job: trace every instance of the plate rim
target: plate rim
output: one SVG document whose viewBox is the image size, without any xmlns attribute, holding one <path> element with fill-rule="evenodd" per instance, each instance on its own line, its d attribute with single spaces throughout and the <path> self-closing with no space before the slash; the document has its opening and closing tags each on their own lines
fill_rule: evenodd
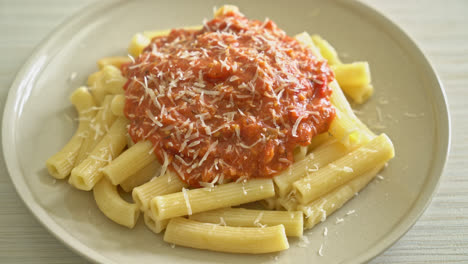
<svg viewBox="0 0 468 264">
<path fill-rule="evenodd" d="M 69 34 L 67 31 L 86 17 L 91 16 L 107 7 L 111 7 L 125 2 L 125 0 L 105 0 L 89 4 L 71 14 L 60 23 L 34 48 L 31 54 L 15 75 L 15 77 L 9 88 L 2 119 L 2 147 L 4 159 L 8 175 L 14 187 L 16 192 L 28 210 L 45 229 L 69 249 L 80 256 L 94 263 L 107 263 L 118 264 L 111 259 L 105 257 L 75 238 L 53 220 L 40 205 L 38 205 L 23 183 L 22 178 L 13 177 L 14 173 L 21 173 L 18 167 L 16 148 L 12 146 L 16 144 L 16 136 L 14 130 L 17 121 L 13 117 L 16 110 L 15 100 L 20 92 L 22 87 L 26 86 L 29 79 L 24 80 L 22 77 L 33 69 L 36 61 L 47 53 L 47 46 L 60 36 Z M 34 79 L 37 76 L 27 76 Z M 25 191 L 19 191 L 25 187 Z M 48 60 L 51 57 L 46 56 Z M 9 126 L 11 124 L 15 125 Z"/>
<path fill-rule="evenodd" d="M 24 87 L 28 85 L 28 81 L 34 80 L 35 76 L 29 76 L 25 80 L 23 77 L 34 69 L 36 61 L 41 57 L 47 61 L 50 57 L 46 48 L 62 36 L 69 35 L 74 25 L 79 24 L 81 20 L 94 14 L 108 7 L 113 7 L 125 2 L 124 0 L 106 0 L 89 4 L 64 19 L 46 38 L 41 41 L 18 71 L 9 89 L 4 109 L 2 125 L 2 146 L 6 169 L 17 194 L 31 213 L 46 230 L 74 252 L 90 261 L 98 263 L 116 263 L 111 259 L 107 258 L 84 244 L 79 240 L 75 238 L 53 220 L 40 205 L 36 203 L 25 184 L 22 177 L 14 177 L 21 173 L 17 159 L 15 127 L 18 120 L 14 118 L 18 96 Z M 443 85 L 431 62 L 414 40 L 401 28 L 384 14 L 372 7 L 359 1 L 352 1 L 338 0 L 340 4 L 349 5 L 358 10 L 377 19 L 388 28 L 394 31 L 390 36 L 398 35 L 400 41 L 406 43 L 405 47 L 409 47 L 419 59 L 436 83 L 437 87 L 431 85 L 431 103 L 438 111 L 434 111 L 435 121 L 435 137 L 438 141 L 437 148 L 439 152 L 434 156 L 437 160 L 441 160 L 429 173 L 417 198 L 409 209 L 407 214 L 398 222 L 390 232 L 383 236 L 381 240 L 365 252 L 357 252 L 357 258 L 352 260 L 345 260 L 346 263 L 356 263 L 366 262 L 376 257 L 390 247 L 409 231 L 425 211 L 436 193 L 447 163 L 451 145 L 451 120 L 446 93 Z M 436 94 L 439 100 L 433 100 Z"/>
<path fill-rule="evenodd" d="M 355 6 L 360 10 L 365 10 L 366 14 L 376 17 L 380 22 L 400 36 L 400 42 L 405 42 L 407 47 L 411 48 L 414 51 L 413 55 L 420 58 L 426 69 L 430 73 L 430 77 L 435 79 L 438 89 L 431 88 L 431 100 L 435 119 L 435 138 L 438 143 L 436 150 L 442 148 L 438 155 L 433 156 L 434 160 L 442 160 L 427 174 L 429 175 L 423 185 L 424 186 L 413 204 L 408 210 L 406 216 L 386 235 L 376 244 L 365 253 L 360 254 L 356 260 L 347 260 L 343 263 L 366 263 L 375 258 L 393 245 L 403 237 L 416 223 L 431 203 L 433 198 L 437 192 L 448 161 L 452 141 L 451 134 L 451 119 L 447 97 L 444 86 L 431 61 L 422 50 L 415 40 L 402 28 L 387 16 L 375 8 L 360 1 L 354 1 L 338 0 L 340 2 Z M 435 108 L 441 111 L 434 111 L 435 104 L 440 106 Z M 436 95 L 439 100 L 433 100 Z M 395 36 L 393 32 L 390 36 Z M 441 127 L 441 123 L 445 124 Z"/>
</svg>

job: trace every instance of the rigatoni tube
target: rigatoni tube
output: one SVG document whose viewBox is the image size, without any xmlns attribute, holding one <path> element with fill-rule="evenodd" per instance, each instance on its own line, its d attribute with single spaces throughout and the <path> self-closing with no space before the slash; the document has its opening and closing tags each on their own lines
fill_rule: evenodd
<svg viewBox="0 0 468 264">
<path fill-rule="evenodd" d="M 312 35 L 311 38 L 316 47 L 320 50 L 321 55 L 327 60 L 330 65 L 337 65 L 341 64 L 341 62 L 336 51 L 332 45 L 327 41 L 320 36 L 318 35 Z"/>
<path fill-rule="evenodd" d="M 303 236 L 303 215 L 301 211 L 296 211 L 292 212 L 282 211 L 256 210 L 241 208 L 223 208 L 216 210 L 208 211 L 192 215 L 189 219 L 197 221 L 231 226 L 250 227 L 259 227 L 274 226 L 282 224 L 285 228 L 286 236 Z"/>
<path fill-rule="evenodd" d="M 374 89 L 370 82 L 371 82 L 370 68 L 368 62 L 355 62 L 353 63 L 336 65 L 332 66 L 336 79 L 343 91 L 357 103 L 360 104 L 364 103 L 372 94 Z"/>
<path fill-rule="evenodd" d="M 320 146 L 302 160 L 298 161 L 291 165 L 291 167 L 285 170 L 278 175 L 273 178 L 276 187 L 278 191 L 279 197 L 286 197 L 293 188 L 293 183 L 298 180 L 304 177 L 310 173 L 310 171 L 315 171 L 333 161 L 341 157 L 346 154 L 349 150 L 344 145 L 337 141 L 333 141 L 326 144 Z"/>
<path fill-rule="evenodd" d="M 355 86 L 361 86 L 369 84 L 371 82 L 370 71 L 368 62 L 353 62 L 355 63 L 335 65 L 331 67 L 334 71 L 336 79 L 342 88 L 346 87 Z"/>
<path fill-rule="evenodd" d="M 296 210 L 298 203 L 294 195 L 290 195 L 290 196 L 283 197 L 279 197 L 278 199 L 278 203 L 282 206 L 281 207 L 288 211 L 296 211 Z"/>
<path fill-rule="evenodd" d="M 119 95 L 115 95 L 111 103 L 111 109 L 112 113 L 116 116 L 124 116 L 125 98 L 125 96 L 121 94 L 117 94 Z"/>
<path fill-rule="evenodd" d="M 122 64 L 130 63 L 131 61 L 131 59 L 127 56 L 114 56 L 110 57 L 104 57 L 98 60 L 97 63 L 98 66 L 101 71 L 106 65 L 111 65 L 115 67 L 119 68 L 123 65 Z"/>
<path fill-rule="evenodd" d="M 350 105 L 337 81 L 334 81 L 329 84 L 333 91 L 330 99 L 335 108 L 339 111 L 342 116 L 346 116 L 347 119 L 351 120 L 358 129 L 362 134 L 361 136 L 365 139 L 371 139 L 375 137 L 375 134 L 354 114 L 353 110 Z"/>
<path fill-rule="evenodd" d="M 114 160 L 102 170 L 104 174 L 114 185 L 118 185 L 137 172 L 156 160 L 156 155 L 151 151 L 154 147 L 150 141 L 140 141 L 125 151 Z"/>
<path fill-rule="evenodd" d="M 303 211 L 305 216 L 304 228 L 307 229 L 313 228 L 318 223 L 325 220 L 327 217 L 340 208 L 348 201 L 351 199 L 370 182 L 382 168 L 383 164 L 376 167 L 352 180 L 320 198 L 306 205 L 299 205 L 297 209 Z"/>
<path fill-rule="evenodd" d="M 81 163 L 89 154 L 94 148 L 102 139 L 106 134 L 116 118 L 111 111 L 110 106 L 113 96 L 109 95 L 104 97 L 102 104 L 95 116 L 91 120 L 89 124 L 90 129 L 88 135 L 84 139 L 81 147 L 77 157 L 77 165 Z"/>
<path fill-rule="evenodd" d="M 89 124 L 90 120 L 95 114 L 93 107 L 95 107 L 95 103 L 93 97 L 85 87 L 81 87 L 74 91 L 70 98 L 75 107 L 78 112 L 80 122 L 77 130 L 73 136 L 69 141 L 62 149 L 47 160 L 46 165 L 49 172 L 52 176 L 58 179 L 63 179 L 68 176 L 75 165 L 79 151 L 82 145 L 84 139 L 89 132 Z"/>
<path fill-rule="evenodd" d="M 238 205 L 260 200 L 274 196 L 275 194 L 273 183 L 271 179 L 254 179 L 246 182 L 232 183 L 218 185 L 212 188 L 204 188 L 189 190 L 182 189 L 182 192 L 154 197 L 151 201 L 151 209 L 154 216 L 160 220 L 185 215 L 189 215 L 200 212 Z"/>
<path fill-rule="evenodd" d="M 151 39 L 140 33 L 138 33 L 133 36 L 129 45 L 128 50 L 129 53 L 132 57 L 137 58 L 142 52 L 144 48 L 150 44 L 151 40 Z"/>
<path fill-rule="evenodd" d="M 87 158 L 71 171 L 71 176 L 69 180 L 70 184 L 81 190 L 91 190 L 94 186 L 103 176 L 101 169 L 105 166 L 121 153 L 127 143 L 125 134 L 127 133 L 127 127 L 128 121 L 124 118 L 121 117 L 116 120 L 106 135 L 97 145 L 92 151 Z"/>
<path fill-rule="evenodd" d="M 133 175 L 132 175 L 120 184 L 121 188 L 126 192 L 131 192 L 134 188 L 142 185 L 148 182 L 157 175 L 159 175 L 161 164 L 157 161 L 153 161 L 145 167 L 138 171 Z"/>
<path fill-rule="evenodd" d="M 329 135 L 328 131 L 321 134 L 314 136 L 311 141 L 311 144 L 308 145 L 308 152 L 312 151 L 313 150 L 319 146 L 328 142 L 331 138 L 330 133 Z"/>
<path fill-rule="evenodd" d="M 301 203 L 304 204 L 314 200 L 343 184 L 362 174 L 372 168 L 377 164 L 382 164 L 394 157 L 394 148 L 392 142 L 384 133 L 373 140 L 323 168 L 309 175 L 293 184 L 297 200 Z"/>
<path fill-rule="evenodd" d="M 152 198 L 156 196 L 164 195 L 181 191 L 183 187 L 187 187 L 187 184 L 179 179 L 177 175 L 167 170 L 165 175 L 156 178 L 144 184 L 133 189 L 132 194 L 133 199 L 142 211 L 146 211 L 150 210 L 149 205 Z"/>
<path fill-rule="evenodd" d="M 148 211 L 144 213 L 144 222 L 145 224 L 152 232 L 157 233 L 161 233 L 167 226 L 170 220 L 170 219 L 161 220 L 155 219 L 152 216 L 150 211 Z"/>
<path fill-rule="evenodd" d="M 140 212 L 136 204 L 129 203 L 122 199 L 118 193 L 116 186 L 112 185 L 106 178 L 102 178 L 96 185 L 93 189 L 93 192 L 96 203 L 100 210 L 109 218 L 113 221 L 121 225 L 125 226 L 129 228 L 133 228 L 137 222 Z"/>
<path fill-rule="evenodd" d="M 187 247 L 224 252 L 257 254 L 281 251 L 289 248 L 289 246 L 283 225 L 262 228 L 256 227 L 238 227 L 222 226 L 214 224 L 203 223 L 183 218 L 175 218 L 170 220 L 165 232 L 164 241 L 170 243 Z"/>
<path fill-rule="evenodd" d="M 101 71 L 102 72 L 102 76 L 101 83 L 102 81 L 102 86 L 104 86 L 107 93 L 110 94 L 123 94 L 124 92 L 123 87 L 125 84 L 127 80 L 127 78 L 123 77 L 121 72 L 120 69 L 112 65 L 105 65 Z"/>
</svg>

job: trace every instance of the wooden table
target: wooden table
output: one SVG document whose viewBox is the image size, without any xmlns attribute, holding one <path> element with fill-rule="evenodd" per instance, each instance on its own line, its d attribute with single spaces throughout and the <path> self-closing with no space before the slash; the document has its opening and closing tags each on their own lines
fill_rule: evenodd
<svg viewBox="0 0 468 264">
<path fill-rule="evenodd" d="M 379 0 L 364 0 L 370 5 L 389 17 L 413 37 L 432 62 L 444 85 L 449 101 L 452 124 L 452 145 L 449 160 L 437 191 L 430 206 L 416 224 L 403 238 L 371 263 L 468 263 L 468 165 L 468 119 L 468 28 L 468 0 L 393 1 Z M 9 88 L 17 71 L 40 42 L 57 26 L 69 16 L 92 2 L 92 0 L 79 0 L 61 1 L 57 0 L 27 1 L 0 0 L 0 103 L 4 105 Z M 42 227 L 26 208 L 16 193 L 8 176 L 2 157 L 0 163 L 0 263 L 87 263 L 84 259 L 68 249 Z"/>
</svg>

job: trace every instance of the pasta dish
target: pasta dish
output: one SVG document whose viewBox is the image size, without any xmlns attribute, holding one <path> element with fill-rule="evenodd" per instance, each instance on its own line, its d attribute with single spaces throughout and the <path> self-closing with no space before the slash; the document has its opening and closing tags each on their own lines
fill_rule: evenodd
<svg viewBox="0 0 468 264">
<path fill-rule="evenodd" d="M 367 185 L 395 154 L 392 142 L 385 134 L 375 135 L 354 113 L 345 95 L 357 104 L 364 103 L 373 93 L 368 62 L 342 63 L 333 47 L 320 36 L 303 33 L 290 37 L 271 20 L 260 21 L 247 19 L 235 6 L 224 6 L 215 11 L 214 18 L 196 27 L 138 33 L 131 40 L 128 56 L 103 58 L 98 61 L 99 70 L 89 76 L 87 85 L 74 90 L 70 98 L 78 113 L 79 127 L 65 147 L 48 159 L 46 164 L 50 174 L 57 179 L 65 179 L 78 190 L 92 191 L 98 207 L 108 218 L 125 227 L 134 228 L 141 213 L 148 228 L 155 233 L 164 232 L 164 240 L 171 244 L 223 252 L 259 254 L 289 249 L 288 236 L 302 237 L 304 231 L 325 220 Z M 122 192 L 132 193 L 133 202 L 122 199 Z M 257 209 L 243 205 L 257 201 Z"/>
</svg>

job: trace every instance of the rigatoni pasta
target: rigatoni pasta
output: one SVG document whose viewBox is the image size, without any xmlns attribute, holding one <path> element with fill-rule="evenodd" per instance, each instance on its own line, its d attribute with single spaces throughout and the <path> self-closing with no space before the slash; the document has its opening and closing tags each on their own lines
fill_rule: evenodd
<svg viewBox="0 0 468 264">
<path fill-rule="evenodd" d="M 384 163 L 394 157 L 394 149 L 391 141 L 384 133 L 366 144 L 345 156 L 331 163 L 324 168 L 297 181 L 293 184 L 297 199 L 303 204 L 307 203 L 314 200 L 351 180 L 366 171 L 372 169 L 375 165 Z"/>
<path fill-rule="evenodd" d="M 97 64 L 99 69 L 102 70 L 105 66 L 110 65 L 111 65 L 119 69 L 120 69 L 122 65 L 126 64 L 131 62 L 131 59 L 127 56 L 115 56 L 111 57 L 105 57 L 98 60 Z"/>
<path fill-rule="evenodd" d="M 273 179 L 277 188 L 278 195 L 281 197 L 285 197 L 289 194 L 293 187 L 293 183 L 298 180 L 303 178 L 307 175 L 313 172 L 318 170 L 329 163 L 343 156 L 351 150 L 339 142 L 335 140 L 327 143 L 319 147 L 306 156 L 303 160 L 296 162 L 287 170 L 276 176 Z"/>
<path fill-rule="evenodd" d="M 161 166 L 158 161 L 155 160 L 146 166 L 127 178 L 127 179 L 120 183 L 120 187 L 126 192 L 130 192 L 134 190 L 134 188 L 135 188 L 144 184 L 148 182 L 154 178 L 155 177 L 159 175 L 160 170 Z"/>
<path fill-rule="evenodd" d="M 123 95 L 118 94 L 113 97 L 111 104 L 111 109 L 112 113 L 116 116 L 124 116 L 124 112 L 125 100 L 125 96 Z"/>
<path fill-rule="evenodd" d="M 71 171 L 71 175 L 69 181 L 72 185 L 78 189 L 90 191 L 94 186 L 103 176 L 102 169 L 121 153 L 126 145 L 125 131 L 128 121 L 123 118 L 118 118 L 114 123 L 106 135 L 94 148 L 87 158 L 85 159 Z"/>
<path fill-rule="evenodd" d="M 308 204 L 299 204 L 297 209 L 304 211 L 305 218 L 304 229 L 310 229 L 320 222 L 325 221 L 327 217 L 340 208 L 372 180 L 381 169 L 383 165 L 379 165 L 374 168 L 357 177 L 349 182 L 335 189 L 335 190 Z"/>
<path fill-rule="evenodd" d="M 320 52 L 321 55 L 327 60 L 334 70 L 336 79 L 343 90 L 353 101 L 359 104 L 363 103 L 372 95 L 374 90 L 371 82 L 369 66 L 367 62 L 357 62 L 349 64 L 343 64 L 339 58 L 335 49 L 323 38 L 317 35 L 312 35 L 311 39 Z"/>
<path fill-rule="evenodd" d="M 151 153 L 153 148 L 152 142 L 147 141 L 140 141 L 125 151 L 109 164 L 102 169 L 103 174 L 115 185 L 119 184 L 126 180 L 137 172 L 156 160 L 156 156 Z"/>
<path fill-rule="evenodd" d="M 76 163 L 79 164 L 85 159 L 94 148 L 102 139 L 106 134 L 116 118 L 112 113 L 110 108 L 110 104 L 113 98 L 112 94 L 104 97 L 101 106 L 97 108 L 97 112 L 95 116 L 89 122 L 89 131 L 84 138 L 78 154 Z"/>
<path fill-rule="evenodd" d="M 280 225 L 262 228 L 256 227 L 233 227 L 214 224 L 203 223 L 183 218 L 175 218 L 170 220 L 164 236 L 164 241 L 175 244 L 189 247 L 234 253 L 245 253 L 254 254 L 267 253 L 285 250 L 289 248 L 289 244 L 285 232 L 284 226 Z"/>
<path fill-rule="evenodd" d="M 168 170 L 164 175 L 158 177 L 148 182 L 133 189 L 132 194 L 133 199 L 142 211 L 149 211 L 152 198 L 181 191 L 183 187 L 187 187 L 187 184 L 181 181 L 178 176 Z"/>
<path fill-rule="evenodd" d="M 79 125 L 77 130 L 74 135 L 65 146 L 58 152 L 47 160 L 46 165 L 50 175 L 58 179 L 63 179 L 67 177 L 77 162 L 76 162 L 79 152 L 84 140 L 90 134 L 89 124 L 95 113 L 95 102 L 91 95 L 85 87 L 80 87 L 71 95 L 70 100 L 77 110 L 79 114 Z"/>
<path fill-rule="evenodd" d="M 189 219 L 197 221 L 231 226 L 250 227 L 265 227 L 269 226 L 284 225 L 286 236 L 294 236 L 301 237 L 303 234 L 303 215 L 301 211 L 295 211 L 291 212 L 283 211 L 275 211 L 257 210 L 241 208 L 224 208 L 216 210 L 203 212 L 189 216 Z"/>
<path fill-rule="evenodd" d="M 184 189 L 177 193 L 154 197 L 151 201 L 151 210 L 154 216 L 159 219 L 164 219 L 187 215 L 215 209 L 243 204 L 260 200 L 275 196 L 274 187 L 271 179 L 255 179 L 245 182 L 236 182 L 209 187 L 189 190 Z"/>
<path fill-rule="evenodd" d="M 99 208 L 104 214 L 115 222 L 129 228 L 133 228 L 137 222 L 140 212 L 136 204 L 131 204 L 122 199 L 118 193 L 115 185 L 111 185 L 113 184 L 105 178 L 102 178 L 96 185 L 93 189 L 93 192 L 96 203 Z"/>
<path fill-rule="evenodd" d="M 87 87 L 81 87 L 72 94 L 71 100 L 78 112 L 80 123 L 76 133 L 62 150 L 47 160 L 46 165 L 53 178 L 64 179 L 70 175 L 68 182 L 79 190 L 92 191 L 98 208 L 111 220 L 130 229 L 137 224 L 139 214 L 143 213 L 144 223 L 154 234 L 164 232 L 164 240 L 169 243 L 189 247 L 223 252 L 256 254 L 280 251 L 289 248 L 287 237 L 298 237 L 337 210 L 364 188 L 394 155 L 393 143 L 385 133 L 377 136 L 356 116 L 343 91 L 357 103 L 363 103 L 373 92 L 369 64 L 365 62 L 343 63 L 334 48 L 320 36 L 302 33 L 291 39 L 271 19 L 261 22 L 245 18 L 235 6 L 224 6 L 215 11 L 215 18 L 199 26 L 173 30 L 149 31 L 135 34 L 128 48 L 129 56 L 105 57 L 98 61 L 99 70 L 88 77 Z M 128 202 L 120 196 L 120 190 L 131 192 L 133 202 Z M 264 209 L 245 209 L 247 203 L 259 203 Z"/>
<path fill-rule="evenodd" d="M 316 47 L 318 51 L 328 62 L 331 66 L 339 65 L 342 63 L 338 56 L 338 54 L 334 47 L 319 35 L 313 35 L 309 38 L 313 41 L 314 46 Z M 308 38 L 307 36 L 305 37 Z"/>
<path fill-rule="evenodd" d="M 153 217 L 151 212 L 149 211 L 144 213 L 144 221 L 146 226 L 153 232 L 158 234 L 165 230 L 170 220 L 171 219 L 168 219 L 160 220 Z"/>
<path fill-rule="evenodd" d="M 112 65 L 106 65 L 101 69 L 102 75 L 102 80 L 101 78 L 102 86 L 106 88 L 105 89 L 108 94 L 123 94 L 124 92 L 123 87 L 127 80 L 127 79 L 122 76 L 120 69 Z"/>
</svg>

